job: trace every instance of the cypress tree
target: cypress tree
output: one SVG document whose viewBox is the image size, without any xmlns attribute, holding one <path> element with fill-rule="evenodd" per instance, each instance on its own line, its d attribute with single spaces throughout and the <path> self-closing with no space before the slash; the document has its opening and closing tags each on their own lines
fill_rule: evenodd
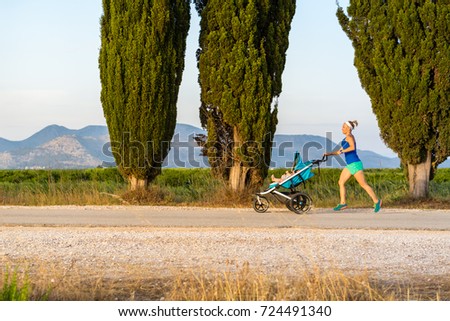
<svg viewBox="0 0 450 321">
<path fill-rule="evenodd" d="M 267 173 L 271 150 L 272 140 L 277 125 L 277 100 L 282 88 L 281 78 L 286 59 L 286 53 L 291 22 L 296 8 L 295 0 L 270 1 L 266 0 L 195 0 L 196 7 L 201 17 L 200 47 L 198 51 L 199 81 L 201 93 L 200 119 L 208 134 L 205 150 L 214 174 L 228 180 L 233 191 L 260 184 Z"/>
<path fill-rule="evenodd" d="M 112 150 L 119 169 L 123 176 L 129 180 L 132 189 L 144 187 L 160 173 L 162 162 L 168 153 L 176 122 L 176 104 L 184 66 L 184 60 L 190 17 L 190 0 L 103 0 L 104 13 L 101 19 L 101 46 L 99 60 L 100 75 L 102 87 L 101 100 L 110 135 Z"/>
<path fill-rule="evenodd" d="M 389 147 L 397 153 L 408 172 L 410 191 L 411 196 L 417 198 L 427 196 L 429 183 L 437 166 L 450 155 L 450 25 L 450 0 L 391 0 L 387 1 L 377 0 L 351 0 L 346 15 L 342 8 L 338 7 L 337 16 L 343 29 L 352 42 L 355 52 L 354 63 L 357 69 L 362 86 L 370 97 L 373 111 L 376 115 L 382 138 Z"/>
</svg>

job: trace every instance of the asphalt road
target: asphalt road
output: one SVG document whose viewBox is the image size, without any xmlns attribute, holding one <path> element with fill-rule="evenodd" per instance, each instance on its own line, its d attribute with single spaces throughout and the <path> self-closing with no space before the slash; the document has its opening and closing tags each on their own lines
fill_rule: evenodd
<svg viewBox="0 0 450 321">
<path fill-rule="evenodd" d="M 427 230 L 450 231 L 450 210 L 422 210 L 384 209 L 379 213 L 375 214 L 371 209 L 349 209 L 335 214 L 331 209 L 312 209 L 308 214 L 298 215 L 285 209 L 274 209 L 262 214 L 256 212 L 251 209 L 200 208 L 190 207 L 172 207 L 98 206 L 15 207 L 5 206 L 0 208 L 0 226 L 71 226 L 84 227 L 88 226 L 103 227 L 193 227 L 264 228 L 282 228 L 299 227 L 329 229 L 363 229 L 414 230 Z"/>
</svg>

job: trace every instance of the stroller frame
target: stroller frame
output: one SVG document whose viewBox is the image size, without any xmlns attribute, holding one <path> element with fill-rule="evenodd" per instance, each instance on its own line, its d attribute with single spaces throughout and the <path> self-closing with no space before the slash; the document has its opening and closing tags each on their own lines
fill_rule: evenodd
<svg viewBox="0 0 450 321">
<path fill-rule="evenodd" d="M 326 155 L 322 159 L 310 161 L 305 163 L 300 163 L 305 166 L 298 170 L 293 174 L 278 183 L 273 183 L 269 185 L 269 188 L 262 192 L 256 193 L 253 203 L 253 207 L 256 212 L 263 213 L 267 211 L 269 207 L 269 201 L 266 196 L 271 195 L 281 203 L 284 203 L 289 210 L 297 214 L 302 214 L 307 212 L 311 209 L 313 202 L 310 196 L 306 193 L 300 191 L 296 188 L 302 183 L 306 186 L 306 180 L 314 175 L 307 171 L 316 165 L 318 166 L 327 159 Z M 301 155 L 296 151 L 293 165 L 291 170 L 295 170 Z M 290 190 L 289 192 L 283 192 L 277 191 L 281 186 Z M 309 176 L 303 177 L 301 174 L 306 174 Z"/>
</svg>

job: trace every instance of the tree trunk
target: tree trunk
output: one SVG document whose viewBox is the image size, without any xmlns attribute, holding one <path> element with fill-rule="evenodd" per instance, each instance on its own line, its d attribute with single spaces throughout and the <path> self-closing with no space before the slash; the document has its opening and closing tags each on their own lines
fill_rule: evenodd
<svg viewBox="0 0 450 321">
<path fill-rule="evenodd" d="M 148 179 L 140 179 L 132 175 L 131 174 L 128 178 L 130 189 L 132 191 L 133 191 L 140 189 L 147 189 L 148 185 Z"/>
<path fill-rule="evenodd" d="M 241 166 L 241 164 L 239 163 L 234 163 L 233 166 L 230 171 L 230 175 L 229 180 L 231 189 L 236 192 L 245 190 L 247 186 L 246 187 L 247 181 L 247 174 L 250 169 L 251 168 Z"/>
<path fill-rule="evenodd" d="M 431 152 L 428 152 L 426 161 L 422 163 L 414 165 L 408 164 L 409 191 L 411 198 L 423 198 L 428 197 L 430 176 L 431 170 Z"/>
<path fill-rule="evenodd" d="M 233 127 L 233 143 L 234 147 L 232 151 L 233 164 L 230 170 L 229 179 L 230 186 L 232 190 L 237 192 L 242 191 L 246 188 L 246 180 L 247 174 L 250 168 L 244 167 L 240 159 L 240 155 L 239 150 L 243 144 L 242 144 L 240 136 L 236 127 Z"/>
</svg>

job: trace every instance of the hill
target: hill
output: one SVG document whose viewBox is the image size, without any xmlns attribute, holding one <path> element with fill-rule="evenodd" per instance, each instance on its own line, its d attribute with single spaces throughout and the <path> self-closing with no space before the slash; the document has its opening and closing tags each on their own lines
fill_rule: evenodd
<svg viewBox="0 0 450 321">
<path fill-rule="evenodd" d="M 101 164 L 105 157 L 102 152 L 102 147 L 109 142 L 108 132 L 106 126 L 88 126 L 79 130 L 73 130 L 57 125 L 50 125 L 24 140 L 20 141 L 11 141 L 4 139 L 0 139 L 0 168 L 15 169 L 24 169 L 28 168 L 32 169 L 47 168 L 86 168 L 95 167 Z"/>
<path fill-rule="evenodd" d="M 73 168 L 90 168 L 100 166 L 114 166 L 114 160 L 112 156 L 107 126 L 88 126 L 77 131 L 56 125 L 51 125 L 41 130 L 27 139 L 20 141 L 10 141 L 0 137 L 0 169 Z M 325 150 L 331 150 L 337 145 L 326 137 L 298 134 L 300 135 L 275 135 L 273 144 L 272 159 L 270 167 L 289 167 L 293 159 L 294 151 L 299 150 L 304 160 L 319 159 Z M 187 168 L 208 166 L 207 158 L 200 156 L 200 148 L 195 144 L 194 137 L 198 134 L 206 134 L 205 130 L 186 124 L 177 124 L 171 144 L 172 148 L 163 165 L 165 167 L 183 167 Z M 360 150 L 358 152 L 366 168 L 395 168 L 399 166 L 399 159 L 386 157 L 370 151 Z M 344 164 L 341 158 L 334 157 L 325 166 L 339 167 Z M 446 161 L 441 167 L 450 167 L 450 161 Z"/>
</svg>

